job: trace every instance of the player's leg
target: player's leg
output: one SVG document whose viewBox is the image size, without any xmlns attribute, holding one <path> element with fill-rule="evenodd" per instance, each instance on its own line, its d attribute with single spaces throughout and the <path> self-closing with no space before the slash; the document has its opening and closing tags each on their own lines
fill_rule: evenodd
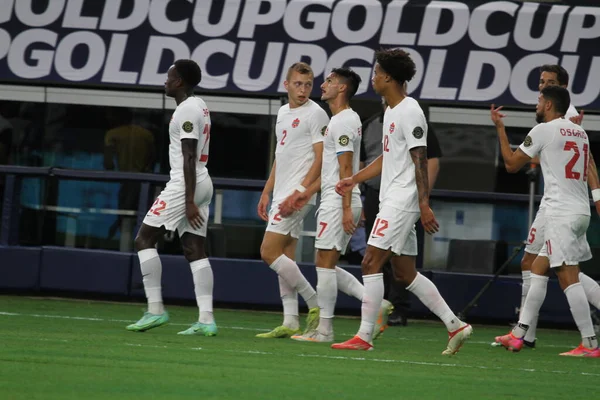
<svg viewBox="0 0 600 400">
<path fill-rule="evenodd" d="M 139 259 L 144 288 L 147 299 L 148 306 L 148 310 L 140 320 L 133 324 L 128 325 L 127 329 L 131 331 L 145 331 L 166 324 L 170 318 L 164 308 L 161 289 L 162 269 L 162 265 L 157 251 L 155 247 L 158 240 L 165 232 L 164 226 L 157 227 L 148 225 L 143 223 L 135 239 L 135 247 Z"/>
<path fill-rule="evenodd" d="M 581 271 L 579 274 L 579 280 L 583 287 L 586 294 L 586 298 L 591 305 L 600 310 L 600 285 L 593 279 L 588 276 Z"/>
<path fill-rule="evenodd" d="M 337 298 L 337 288 L 336 265 L 340 257 L 340 252 L 335 249 L 317 249 L 316 256 L 316 268 L 318 281 L 317 286 L 318 300 L 318 304 L 320 311 L 318 326 L 313 330 L 309 330 L 300 335 L 296 335 L 292 336 L 293 339 L 301 341 L 322 342 L 332 342 L 334 338 L 333 325 L 334 311 Z"/>
<path fill-rule="evenodd" d="M 181 235 L 181 242 L 184 254 L 190 266 L 194 284 L 194 290 L 199 313 L 198 321 L 189 328 L 178 333 L 182 335 L 192 335 L 215 336 L 218 331 L 213 314 L 213 294 L 214 278 L 210 262 L 205 253 L 205 236 L 201 236 L 190 232 L 186 232 Z"/>
<path fill-rule="evenodd" d="M 448 331 L 449 335 L 447 347 L 442 354 L 447 355 L 452 355 L 457 353 L 472 333 L 472 327 L 459 319 L 453 312 L 442 297 L 434 283 L 416 270 L 416 255 L 401 255 L 392 257 L 392 265 L 394 269 L 394 274 L 396 278 L 405 285 L 408 291 L 413 293 L 418 299 L 444 323 Z M 413 241 L 412 232 L 405 247 L 406 253 L 412 253 L 416 252 L 416 233 Z"/>
<path fill-rule="evenodd" d="M 523 257 L 521 261 L 522 281 L 522 289 L 520 311 L 524 308 L 524 303 L 531 285 L 531 272 L 533 263 L 543 246 L 545 233 L 545 212 L 543 208 L 538 211 L 530 228 Z M 538 315 L 536 314 L 531 321 L 523 342 L 526 347 L 535 348 Z"/>
<path fill-rule="evenodd" d="M 582 341 L 580 345 L 573 350 L 560 354 L 566 356 L 600 357 L 600 350 L 598 347 L 598 341 L 594 330 L 589 307 L 584 288 L 580 282 L 579 277 L 580 271 L 578 265 L 568 265 L 564 264 L 555 270 L 561 287 L 566 295 L 574 320 L 582 336 Z"/>
<path fill-rule="evenodd" d="M 281 218 L 278 213 L 278 206 L 274 203 L 269 216 L 269 223 L 261 247 L 261 257 L 279 276 L 280 290 L 284 307 L 284 324 L 267 333 L 257 335 L 257 337 L 268 338 L 279 338 L 290 337 L 299 332 L 299 327 L 293 326 L 293 322 L 289 318 L 286 322 L 286 304 L 288 308 L 295 307 L 297 315 L 297 300 L 286 301 L 288 297 L 296 298 L 296 291 L 303 297 L 309 308 L 309 314 L 307 320 L 307 329 L 313 329 L 317 326 L 319 312 L 316 293 L 310 284 L 302 274 L 295 261 L 286 255 L 286 248 L 289 255 L 291 248 L 295 248 L 302 221 L 312 206 L 307 206 L 302 210 L 287 218 Z"/>
</svg>

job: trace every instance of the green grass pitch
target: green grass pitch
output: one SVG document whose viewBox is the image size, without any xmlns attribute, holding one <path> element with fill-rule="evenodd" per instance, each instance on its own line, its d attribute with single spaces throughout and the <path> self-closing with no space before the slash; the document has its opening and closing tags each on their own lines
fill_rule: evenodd
<svg viewBox="0 0 600 400">
<path fill-rule="evenodd" d="M 474 326 L 474 335 L 457 356 L 449 357 L 441 356 L 447 337 L 443 324 L 436 322 L 411 321 L 408 327 L 391 327 L 375 344 L 375 350 L 370 352 L 337 351 L 324 344 L 301 343 L 286 339 L 255 339 L 254 334 L 268 330 L 281 322 L 280 314 L 218 309 L 214 313 L 220 329 L 218 336 L 212 338 L 175 335 L 197 319 L 196 307 L 169 307 L 171 324 L 143 333 L 127 332 L 124 326 L 138 319 L 143 311 L 144 305 L 4 296 L 0 296 L 0 399 L 12 400 L 53 399 L 202 399 L 433 399 L 595 399 L 600 375 L 600 360 L 561 357 L 557 354 L 579 345 L 580 337 L 576 331 L 539 330 L 538 349 L 515 354 L 489 346 L 494 336 L 508 332 L 508 327 Z M 357 331 L 359 320 L 354 318 L 335 319 L 336 341 L 345 340 Z"/>
</svg>

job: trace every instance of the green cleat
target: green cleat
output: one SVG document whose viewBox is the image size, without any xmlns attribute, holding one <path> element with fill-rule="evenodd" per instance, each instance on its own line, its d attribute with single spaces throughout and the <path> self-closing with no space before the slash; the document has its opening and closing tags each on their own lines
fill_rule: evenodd
<svg viewBox="0 0 600 400">
<path fill-rule="evenodd" d="M 394 307 L 389 301 L 384 299 L 381 304 L 377 320 L 373 330 L 373 339 L 379 338 L 382 334 L 388 327 L 388 319 L 389 315 L 393 312 Z"/>
<path fill-rule="evenodd" d="M 257 334 L 256 337 L 261 338 L 289 338 L 296 334 L 300 334 L 301 332 L 300 328 L 295 329 L 289 328 L 282 325 L 277 327 L 271 331 L 265 333 Z"/>
<path fill-rule="evenodd" d="M 167 311 L 162 314 L 152 314 L 146 311 L 143 316 L 140 320 L 133 324 L 127 325 L 126 329 L 130 331 L 141 332 L 167 324 L 169 320 L 169 315 Z"/>
<path fill-rule="evenodd" d="M 210 336 L 216 336 L 218 331 L 217 327 L 214 321 L 209 324 L 205 324 L 198 322 L 194 323 L 191 327 L 185 330 L 177 333 L 179 335 L 200 335 L 209 337 Z"/>
<path fill-rule="evenodd" d="M 310 309 L 306 320 L 306 327 L 303 333 L 307 333 L 312 331 L 316 331 L 319 325 L 320 315 L 320 309 L 317 307 Z"/>
</svg>

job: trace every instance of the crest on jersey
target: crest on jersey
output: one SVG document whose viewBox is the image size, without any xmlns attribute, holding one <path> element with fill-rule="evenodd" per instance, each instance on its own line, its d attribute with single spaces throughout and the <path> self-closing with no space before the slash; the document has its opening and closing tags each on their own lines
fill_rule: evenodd
<svg viewBox="0 0 600 400">
<path fill-rule="evenodd" d="M 193 124 L 191 121 L 187 121 L 183 123 L 182 127 L 183 131 L 187 133 L 191 133 L 193 130 Z"/>
<path fill-rule="evenodd" d="M 358 130 L 358 135 L 359 137 L 362 136 L 362 127 L 359 127 Z"/>
<path fill-rule="evenodd" d="M 299 118 L 296 118 L 292 123 L 292 127 L 295 128 L 297 128 L 299 126 L 300 122 Z"/>
<path fill-rule="evenodd" d="M 209 110 L 207 109 L 203 109 L 203 115 L 206 117 L 210 116 L 209 115 Z"/>
<path fill-rule="evenodd" d="M 349 137 L 346 135 L 341 135 L 339 139 L 339 144 L 342 146 L 347 146 L 349 143 Z"/>
<path fill-rule="evenodd" d="M 421 139 L 423 136 L 424 132 L 422 128 L 420 127 L 415 127 L 412 132 L 413 136 L 417 139 Z"/>
<path fill-rule="evenodd" d="M 528 135 L 525 139 L 523 143 L 523 144 L 525 147 L 529 147 L 533 144 L 531 136 Z"/>
<path fill-rule="evenodd" d="M 326 135 L 327 131 L 327 126 L 323 126 L 321 130 L 321 135 L 324 136 Z"/>
<path fill-rule="evenodd" d="M 389 133 L 392 134 L 394 132 L 395 128 L 395 124 L 396 123 L 392 122 L 389 127 Z"/>
</svg>

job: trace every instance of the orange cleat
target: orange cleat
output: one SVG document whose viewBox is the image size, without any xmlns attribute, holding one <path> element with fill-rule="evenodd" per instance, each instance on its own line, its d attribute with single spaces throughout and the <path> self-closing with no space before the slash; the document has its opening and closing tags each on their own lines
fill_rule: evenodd
<svg viewBox="0 0 600 400">
<path fill-rule="evenodd" d="M 570 351 L 562 353 L 559 354 L 562 356 L 583 357 L 600 358 L 600 348 L 590 349 L 583 346 L 581 343 L 578 347 Z"/>
<path fill-rule="evenodd" d="M 514 352 L 518 352 L 522 349 L 523 345 L 523 338 L 517 338 L 510 332 L 509 334 L 501 336 L 495 337 L 495 342 L 500 344 L 508 350 Z"/>
<path fill-rule="evenodd" d="M 352 350 L 361 350 L 368 351 L 373 350 L 373 345 L 367 342 L 362 339 L 357 335 L 351 339 L 345 342 L 331 345 L 331 349 Z"/>
</svg>

